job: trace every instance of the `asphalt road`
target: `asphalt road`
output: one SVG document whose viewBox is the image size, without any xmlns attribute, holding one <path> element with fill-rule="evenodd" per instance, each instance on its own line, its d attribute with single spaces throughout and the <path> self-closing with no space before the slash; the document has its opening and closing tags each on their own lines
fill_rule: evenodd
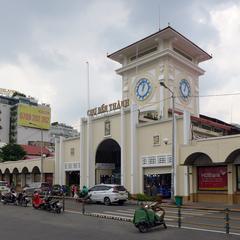
<svg viewBox="0 0 240 240">
<path fill-rule="evenodd" d="M 225 219 L 226 215 L 224 211 L 218 211 L 198 209 L 188 208 L 189 209 L 181 208 L 181 223 L 182 227 L 195 228 L 217 231 L 225 232 L 226 221 Z M 98 214 L 102 216 L 115 217 L 120 217 L 129 220 L 133 219 L 134 211 L 139 206 L 125 203 L 127 204 L 120 206 L 116 205 L 106 206 L 102 204 L 86 204 L 85 209 L 86 213 Z M 178 226 L 178 210 L 176 207 L 164 206 L 166 212 L 165 217 L 167 224 L 171 226 Z M 240 238 L 240 212 L 236 213 L 229 213 L 230 221 L 230 232 L 233 233 L 239 234 L 239 240 Z M 66 209 L 71 211 L 77 211 L 81 212 L 82 208 L 81 203 L 74 201 L 66 202 Z"/>
<path fill-rule="evenodd" d="M 162 228 L 156 228 L 144 234 L 139 233 L 137 229 L 130 223 L 93 217 L 83 216 L 78 213 L 72 213 L 66 212 L 59 215 L 39 210 L 35 210 L 30 207 L 25 208 L 23 207 L 0 205 L 0 233 L 1 239 L 11 240 L 20 239 L 27 240 L 50 239 L 57 240 L 66 239 L 70 240 L 73 239 L 90 240 L 94 239 L 103 240 L 109 239 L 120 240 L 127 239 L 136 240 L 146 239 L 157 240 L 162 240 L 177 239 L 181 240 L 192 239 L 196 240 L 209 239 L 213 240 L 230 239 L 232 240 L 239 239 L 239 236 L 227 236 L 224 234 L 174 228 L 170 227 L 166 230 Z"/>
</svg>

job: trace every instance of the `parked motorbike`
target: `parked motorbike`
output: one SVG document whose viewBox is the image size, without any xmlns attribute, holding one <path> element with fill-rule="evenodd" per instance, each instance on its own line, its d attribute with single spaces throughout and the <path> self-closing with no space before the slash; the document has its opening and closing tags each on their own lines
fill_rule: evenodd
<svg viewBox="0 0 240 240">
<path fill-rule="evenodd" d="M 35 209 L 40 209 L 50 211 L 50 212 L 61 213 L 62 207 L 62 206 L 58 200 L 53 200 L 52 197 L 48 196 L 44 197 L 44 198 L 39 195 L 40 194 L 36 192 L 33 196 L 32 204 Z"/>
<path fill-rule="evenodd" d="M 17 193 L 14 191 L 10 191 L 12 192 L 7 193 L 4 195 L 2 195 L 1 200 L 2 203 L 5 204 L 10 204 L 17 205 Z"/>
<path fill-rule="evenodd" d="M 20 207 L 21 206 L 27 207 L 27 206 L 30 202 L 30 200 L 26 193 L 24 192 L 22 192 L 18 194 L 17 199 L 17 203 Z"/>
<path fill-rule="evenodd" d="M 147 232 L 150 228 L 162 225 L 165 227 L 163 228 L 167 228 L 164 218 L 165 213 L 164 209 L 158 206 L 145 205 L 141 205 L 141 207 L 135 211 L 134 216 L 133 222 L 136 228 L 137 227 L 141 233 L 143 233 Z"/>
</svg>

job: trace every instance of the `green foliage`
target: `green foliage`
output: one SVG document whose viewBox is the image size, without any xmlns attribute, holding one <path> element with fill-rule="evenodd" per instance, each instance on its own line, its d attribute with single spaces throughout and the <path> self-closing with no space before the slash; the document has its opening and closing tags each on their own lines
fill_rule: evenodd
<svg viewBox="0 0 240 240">
<path fill-rule="evenodd" d="M 8 144 L 0 148 L 0 157 L 1 161 L 15 161 L 23 159 L 26 154 L 25 150 L 19 145 L 17 144 Z"/>
</svg>

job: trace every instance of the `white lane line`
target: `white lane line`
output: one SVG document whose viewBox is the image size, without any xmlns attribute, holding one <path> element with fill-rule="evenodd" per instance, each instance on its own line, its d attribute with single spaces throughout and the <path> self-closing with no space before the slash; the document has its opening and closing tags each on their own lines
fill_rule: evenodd
<svg viewBox="0 0 240 240">
<path fill-rule="evenodd" d="M 198 216 L 202 216 L 207 214 L 199 213 L 189 213 L 181 212 L 181 215 L 185 215 Z M 177 214 L 177 212 L 173 211 L 166 211 L 166 214 L 171 213 Z"/>
<path fill-rule="evenodd" d="M 131 210 L 115 210 L 118 212 L 123 212 L 130 213 L 134 213 L 135 211 L 136 210 L 129 211 Z"/>
<path fill-rule="evenodd" d="M 105 211 L 102 213 L 113 214 L 119 214 L 127 216 L 132 216 L 133 218 L 133 214 L 129 213 L 123 213 L 117 212 L 119 213 L 109 211 Z"/>
<path fill-rule="evenodd" d="M 187 227 L 183 226 L 180 228 L 184 229 L 195 230 L 199 231 L 203 231 L 217 233 L 225 234 L 227 236 L 226 232 L 225 231 L 215 230 L 201 228 Z M 240 233 L 230 232 L 229 236 L 230 235 L 236 235 L 240 236 Z M 178 228 L 178 226 L 176 225 L 169 225 L 169 224 L 166 226 L 175 227 L 173 228 Z"/>
</svg>

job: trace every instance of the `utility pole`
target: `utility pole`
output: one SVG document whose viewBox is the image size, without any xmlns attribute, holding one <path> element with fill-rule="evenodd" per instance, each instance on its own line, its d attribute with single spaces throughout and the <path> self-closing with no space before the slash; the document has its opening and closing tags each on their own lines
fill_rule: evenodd
<svg viewBox="0 0 240 240">
<path fill-rule="evenodd" d="M 171 198 L 174 202 L 175 201 L 174 197 L 175 193 L 176 183 L 176 174 L 175 157 L 175 146 L 176 142 L 175 131 L 175 96 L 173 91 L 167 86 L 166 86 L 164 82 L 160 82 L 160 86 L 162 86 L 166 89 L 171 93 L 172 103 L 172 160 L 171 182 Z"/>
</svg>

